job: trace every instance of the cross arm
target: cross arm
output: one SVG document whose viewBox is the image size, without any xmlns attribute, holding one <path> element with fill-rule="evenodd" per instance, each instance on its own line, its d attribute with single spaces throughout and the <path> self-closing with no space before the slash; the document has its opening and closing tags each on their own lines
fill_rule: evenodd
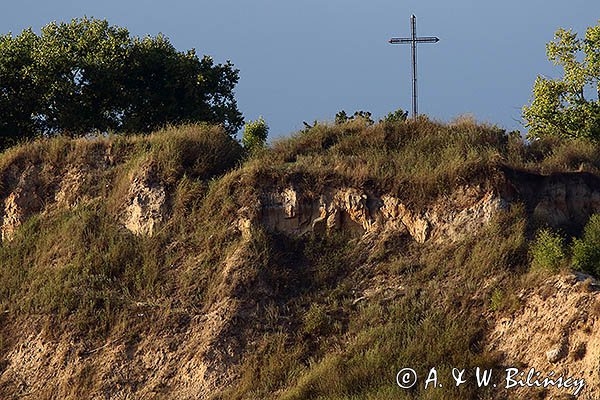
<svg viewBox="0 0 600 400">
<path fill-rule="evenodd" d="M 435 43 L 439 42 L 440 39 L 437 37 L 417 37 L 414 41 L 417 43 Z M 412 38 L 393 38 L 389 40 L 389 43 L 394 44 L 409 44 L 413 42 Z"/>
</svg>

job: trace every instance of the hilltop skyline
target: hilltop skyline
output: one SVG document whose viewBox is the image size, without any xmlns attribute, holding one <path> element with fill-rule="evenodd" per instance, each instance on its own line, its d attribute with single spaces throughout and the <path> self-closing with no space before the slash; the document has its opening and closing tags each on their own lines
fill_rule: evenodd
<svg viewBox="0 0 600 400">
<path fill-rule="evenodd" d="M 534 1 L 526 4 L 512 0 L 498 4 L 481 4 L 475 1 L 461 0 L 449 4 L 441 1 L 398 3 L 386 0 L 368 3 L 334 1 L 323 4 L 313 0 L 298 4 L 261 0 L 249 4 L 224 1 L 216 3 L 183 1 L 146 5 L 139 1 L 123 3 L 112 0 L 102 3 L 60 0 L 51 4 L 30 1 L 7 5 L 0 16 L 1 31 L 17 33 L 30 26 L 35 30 L 53 20 L 64 21 L 85 15 L 108 19 L 111 23 L 126 27 L 135 35 L 165 33 L 180 51 L 195 47 L 199 53 L 211 55 L 218 63 L 230 59 L 240 71 L 240 82 L 236 90 L 239 107 L 248 121 L 263 116 L 271 127 L 271 137 L 278 137 L 302 128 L 302 121 L 333 120 L 335 113 L 343 108 L 349 113 L 359 110 L 371 111 L 376 119 L 398 108 L 409 110 L 411 100 L 410 49 L 406 46 L 391 46 L 387 42 L 391 36 L 409 36 L 409 16 L 414 13 L 418 19 L 418 35 L 440 36 L 441 41 L 434 46 L 420 46 L 419 51 L 419 111 L 437 119 L 447 120 L 464 113 L 472 113 L 480 120 L 495 123 L 507 129 L 523 129 L 519 124 L 522 106 L 529 101 L 534 80 L 538 74 L 558 77 L 559 73 L 545 57 L 545 45 L 558 27 L 571 28 L 583 35 L 586 26 L 595 25 L 600 15 L 600 5 L 590 0 L 577 0 L 571 3 Z"/>
</svg>

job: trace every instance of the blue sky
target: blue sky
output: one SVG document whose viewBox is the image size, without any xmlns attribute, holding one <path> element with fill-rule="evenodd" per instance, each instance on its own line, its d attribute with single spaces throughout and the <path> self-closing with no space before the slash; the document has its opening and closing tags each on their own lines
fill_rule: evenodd
<svg viewBox="0 0 600 400">
<path fill-rule="evenodd" d="M 479 120 L 492 122 L 508 129 L 520 129 L 520 109 L 530 98 L 532 85 L 537 74 L 558 76 L 559 72 L 545 58 L 545 45 L 558 27 L 572 28 L 582 34 L 587 26 L 595 25 L 600 17 L 600 0 L 510 0 L 498 1 L 472 0 L 402 1 L 380 0 L 363 1 L 353 0 L 263 0 L 163 1 L 107 0 L 101 1 L 77 0 L 29 1 L 4 3 L 0 15 L 0 31 L 17 33 L 30 26 L 36 30 L 52 20 L 65 21 L 85 15 L 108 19 L 111 23 L 129 28 L 134 35 L 165 33 L 180 51 L 195 47 L 200 54 L 210 54 L 218 63 L 230 59 L 240 70 L 240 81 L 236 90 L 239 107 L 248 120 L 262 115 L 270 125 L 272 137 L 282 136 L 302 128 L 302 121 L 332 120 L 337 111 L 344 109 L 349 113 L 359 109 L 370 111 L 378 118 L 398 107 L 409 110 L 411 102 L 410 50 L 408 46 L 391 46 L 386 41 L 393 36 L 408 36 L 409 18 L 413 12 L 418 18 L 418 34 L 440 36 L 441 42 L 419 46 L 419 111 L 441 120 L 449 120 L 460 114 L 471 113 Z"/>
</svg>

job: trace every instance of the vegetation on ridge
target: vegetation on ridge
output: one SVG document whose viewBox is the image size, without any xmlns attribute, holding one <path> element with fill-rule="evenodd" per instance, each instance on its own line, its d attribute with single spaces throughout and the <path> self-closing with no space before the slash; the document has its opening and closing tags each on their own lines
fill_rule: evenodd
<svg viewBox="0 0 600 400">
<path fill-rule="evenodd" d="M 559 79 L 553 79 L 541 76 L 536 79 L 533 90 L 533 99 L 530 105 L 523 107 L 523 116 L 529 129 L 529 137 L 534 138 L 551 135 L 577 138 L 600 139 L 600 20 L 598 25 L 588 28 L 583 39 L 579 39 L 572 30 L 559 29 L 555 34 L 555 40 L 547 44 L 547 51 L 548 59 L 563 69 L 563 77 Z"/>
<path fill-rule="evenodd" d="M 39 35 L 28 29 L 15 36 L 10 34 L 0 35 L 0 148 L 4 148 L 24 138 L 52 134 L 82 135 L 97 131 L 146 133 L 168 124 L 203 122 L 223 125 L 230 134 L 235 134 L 244 122 L 234 97 L 234 88 L 239 78 L 238 72 L 230 62 L 216 65 L 211 57 L 198 58 L 194 49 L 184 52 L 177 51 L 164 35 L 140 37 L 132 37 L 127 29 L 111 25 L 106 21 L 86 17 L 66 23 L 51 23 L 42 28 Z"/>
<path fill-rule="evenodd" d="M 71 170 L 87 171 L 78 199 L 72 206 L 50 206 L 31 217 L 16 231 L 15 238 L 0 245 L 0 303 L 3 309 L 2 351 L 9 351 L 17 338 L 13 329 L 32 318 L 44 320 L 50 334 L 103 343 L 107 339 L 135 343 L 143 336 L 176 337 L 226 295 L 252 305 L 247 315 L 236 315 L 236 334 L 244 337 L 238 376 L 227 388 L 213 394 L 214 399 L 327 399 L 390 398 L 465 399 L 488 395 L 469 385 L 447 391 L 401 391 L 394 385 L 395 373 L 407 365 L 421 372 L 434 365 L 440 368 L 501 365 L 499 356 L 485 351 L 483 340 L 489 317 L 514 310 L 521 304 L 516 292 L 537 282 L 548 271 L 530 268 L 530 242 L 536 228 L 518 204 L 499 216 L 481 232 L 444 245 L 417 244 L 399 232 L 374 242 L 360 242 L 342 232 L 326 237 L 284 238 L 257 225 L 245 239 L 235 227 L 241 215 L 259 201 L 264 190 L 294 185 L 300 189 L 317 193 L 327 187 L 348 186 L 395 195 L 415 207 L 421 207 L 465 184 L 492 188 L 503 167 L 539 172 L 600 171 L 600 147 L 594 143 L 549 138 L 528 144 L 496 127 L 478 124 L 464 118 L 447 125 L 425 119 L 369 124 L 359 118 L 339 125 L 319 124 L 249 156 L 221 128 L 199 125 L 172 128 L 147 136 L 115 136 L 73 140 L 62 137 L 40 140 L 12 148 L 0 156 L 0 174 L 4 197 L 13 183 L 12 171 L 38 167 L 38 185 L 43 192 Z M 166 186 L 171 199 L 169 219 L 152 237 L 136 236 L 124 228 L 119 218 L 132 176 L 147 168 Z M 378 280 L 394 284 L 393 298 L 382 296 L 357 301 L 356 288 L 374 286 Z M 244 261 L 240 276 L 226 277 L 226 261 L 237 255 Z M 80 382 L 84 395 L 92 393 L 101 381 L 89 386 Z M 592 232 L 581 240 L 592 245 L 595 239 Z"/>
</svg>

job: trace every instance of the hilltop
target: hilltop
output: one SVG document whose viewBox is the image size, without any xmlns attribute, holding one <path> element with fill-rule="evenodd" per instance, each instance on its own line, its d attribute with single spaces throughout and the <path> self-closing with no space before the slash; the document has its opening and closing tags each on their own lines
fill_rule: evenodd
<svg viewBox="0 0 600 400">
<path fill-rule="evenodd" d="M 464 385 L 458 388 L 401 390 L 395 383 L 397 371 L 410 366 L 423 378 L 432 366 L 447 378 L 453 368 L 534 368 L 548 372 L 555 369 L 586 380 L 585 396 L 599 397 L 597 372 L 599 295 L 594 277 L 571 269 L 567 259 L 558 269 L 535 268 L 531 250 L 538 231 L 545 227 L 561 234 L 567 244 L 581 233 L 591 215 L 600 211 L 600 146 L 588 141 L 544 139 L 528 144 L 497 127 L 462 119 L 446 125 L 426 119 L 370 125 L 360 118 L 341 124 L 318 124 L 250 155 L 220 127 L 204 125 L 173 127 L 144 136 L 114 136 L 74 139 L 59 137 L 30 142 L 7 150 L 0 157 L 1 234 L 0 267 L 0 398 L 83 398 L 274 399 L 406 399 L 545 398 L 539 389 L 512 391 Z"/>
</svg>

